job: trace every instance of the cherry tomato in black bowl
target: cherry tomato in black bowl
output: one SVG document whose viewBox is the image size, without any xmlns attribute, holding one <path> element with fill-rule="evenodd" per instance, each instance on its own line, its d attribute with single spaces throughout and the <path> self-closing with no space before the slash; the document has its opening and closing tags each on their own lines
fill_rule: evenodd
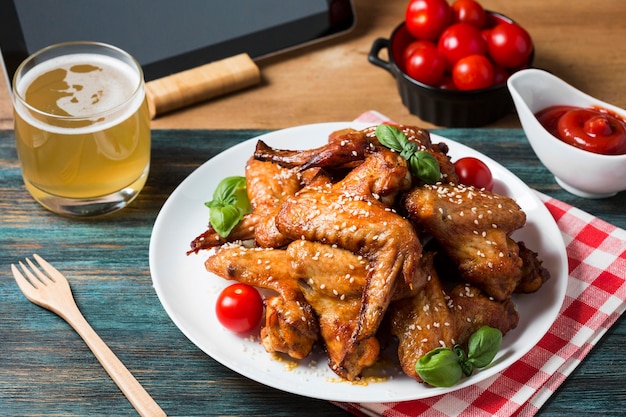
<svg viewBox="0 0 626 417">
<path fill-rule="evenodd" d="M 530 55 L 527 48 L 522 48 L 526 61 L 518 68 L 508 68 L 509 63 L 502 61 L 505 65 L 498 64 L 490 58 L 493 71 L 485 70 L 484 60 L 471 59 L 472 65 L 465 64 L 464 72 L 470 77 L 477 73 L 484 79 L 479 83 L 468 82 L 461 88 L 455 84 L 453 75 L 454 65 L 448 61 L 443 75 L 436 81 L 439 71 L 427 76 L 421 75 L 418 80 L 407 72 L 407 67 L 416 64 L 412 62 L 408 63 L 406 56 L 410 56 L 409 46 L 419 40 L 408 29 L 406 23 L 401 23 L 392 33 L 389 39 L 381 38 L 375 40 L 368 56 L 369 62 L 386 70 L 395 78 L 401 100 L 411 113 L 417 116 L 422 120 L 439 126 L 456 127 L 479 127 L 494 122 L 513 111 L 513 102 L 506 85 L 507 76 L 519 69 L 531 67 L 534 56 L 534 50 L 531 45 Z M 472 46 L 466 46 L 465 53 L 477 52 L 488 57 L 489 42 L 492 30 L 501 24 L 515 25 L 513 20 L 501 14 L 486 10 L 483 28 L 472 27 L 473 38 L 477 42 Z M 456 25 L 471 26 L 467 21 L 460 21 L 453 15 L 448 27 Z M 449 52 L 449 61 L 457 61 L 462 58 Z M 380 57 L 383 50 L 387 51 L 387 59 Z M 491 80 L 491 85 L 487 85 L 487 80 Z M 462 77 L 467 81 L 469 77 Z M 437 41 L 439 49 L 439 40 L 443 35 Z"/>
<path fill-rule="evenodd" d="M 452 12 L 446 0 L 411 0 L 408 5 L 405 13 L 407 29 L 418 39 L 434 41 L 438 38 L 451 21 L 452 17 Z"/>
</svg>

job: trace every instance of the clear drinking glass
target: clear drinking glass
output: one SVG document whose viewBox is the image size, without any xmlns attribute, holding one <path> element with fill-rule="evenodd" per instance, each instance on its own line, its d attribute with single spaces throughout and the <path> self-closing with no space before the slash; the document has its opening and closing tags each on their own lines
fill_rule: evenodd
<svg viewBox="0 0 626 417">
<path fill-rule="evenodd" d="M 139 194 L 145 183 L 149 172 L 151 142 L 150 121 L 142 69 L 133 57 L 118 48 L 106 44 L 90 42 L 71 42 L 51 46 L 34 53 L 18 67 L 13 82 L 13 97 L 16 145 L 25 186 L 36 201 L 54 213 L 71 216 L 95 216 L 113 212 L 126 206 Z"/>
</svg>

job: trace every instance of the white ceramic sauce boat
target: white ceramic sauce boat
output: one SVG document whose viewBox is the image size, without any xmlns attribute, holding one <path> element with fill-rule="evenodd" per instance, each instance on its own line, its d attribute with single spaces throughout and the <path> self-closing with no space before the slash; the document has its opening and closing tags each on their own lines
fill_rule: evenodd
<svg viewBox="0 0 626 417">
<path fill-rule="evenodd" d="M 605 155 L 589 152 L 567 144 L 550 134 L 539 122 L 534 114 L 550 106 L 563 105 L 582 107 L 598 106 L 608 110 L 626 119 L 626 110 L 617 107 L 594 98 L 578 90 L 557 77 L 545 71 L 537 69 L 525 69 L 515 73 L 509 78 L 507 83 L 521 123 L 529 142 L 540 161 L 549 169 L 561 187 L 571 193 L 586 198 L 606 198 L 626 189 L 626 155 Z"/>
</svg>

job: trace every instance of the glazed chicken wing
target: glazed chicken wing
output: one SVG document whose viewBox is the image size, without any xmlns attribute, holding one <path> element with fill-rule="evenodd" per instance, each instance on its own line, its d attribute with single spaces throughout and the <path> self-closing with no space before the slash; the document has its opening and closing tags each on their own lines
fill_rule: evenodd
<svg viewBox="0 0 626 417">
<path fill-rule="evenodd" d="M 458 177 L 455 170 L 454 165 L 447 154 L 449 149 L 445 143 L 432 143 L 430 133 L 425 129 L 420 128 L 416 126 L 400 125 L 395 126 L 404 133 L 409 141 L 415 143 L 419 149 L 427 152 L 437 160 L 440 169 L 442 182 L 458 182 Z M 362 130 L 372 139 L 374 143 L 379 143 L 375 135 L 376 125 Z"/>
<path fill-rule="evenodd" d="M 488 326 L 499 329 L 503 335 L 518 325 L 519 315 L 511 298 L 499 301 L 487 296 L 478 288 L 469 284 L 457 284 L 450 290 L 442 282 L 443 277 L 433 268 L 432 260 L 435 252 L 429 252 L 424 255 L 425 263 L 429 269 L 429 279 L 424 288 L 411 297 L 392 302 L 389 308 L 392 334 L 398 338 L 398 356 L 404 372 L 412 378 L 421 381 L 420 377 L 415 371 L 415 363 L 425 354 L 438 347 L 452 347 L 457 344 L 466 348 L 470 336 L 482 326 Z"/>
<path fill-rule="evenodd" d="M 360 375 L 363 369 L 374 364 L 379 354 L 379 342 L 373 337 L 357 346 L 355 351 L 352 338 L 359 320 L 362 293 L 365 286 L 369 265 L 367 260 L 349 251 L 325 244 L 300 240 L 290 244 L 287 250 L 295 275 L 301 277 L 299 285 L 307 301 L 314 309 L 318 317 L 321 335 L 325 344 L 330 368 L 338 375 L 347 380 L 353 380 Z"/>
<path fill-rule="evenodd" d="M 252 210 L 251 215 L 257 217 L 254 234 L 256 244 L 262 247 L 272 247 L 277 248 L 286 245 L 290 240 L 279 232 L 275 224 L 275 218 L 283 202 L 289 197 L 293 195 L 302 187 L 299 173 L 295 170 L 289 170 L 277 164 L 259 161 L 251 157 L 246 167 L 246 177 L 248 194 Z"/>
<path fill-rule="evenodd" d="M 326 348 L 331 369 L 341 377 L 350 380 L 355 379 L 365 367 L 371 366 L 378 359 L 379 347 L 377 340 L 373 338 L 358 346 L 358 354 L 354 355 L 352 337 L 359 318 L 362 293 L 365 286 L 369 262 L 365 259 L 346 250 L 319 243 L 300 240 L 291 243 L 285 250 L 273 249 L 247 248 L 236 245 L 224 246 L 206 260 L 205 265 L 207 270 L 225 278 L 276 291 L 280 295 L 269 297 L 266 302 L 266 322 L 261 331 L 262 344 L 268 352 L 284 352 L 294 358 L 302 358 L 308 355 L 318 337 L 318 326 Z"/>
<path fill-rule="evenodd" d="M 522 259 L 522 275 L 519 283 L 515 290 L 516 293 L 531 293 L 537 291 L 550 277 L 549 271 L 542 265 L 542 261 L 539 259 L 538 254 L 527 247 L 524 242 L 518 242 L 520 256 Z"/>
<path fill-rule="evenodd" d="M 271 148 L 262 141 L 257 142 L 257 144 L 254 156 L 257 160 L 274 162 L 288 168 L 297 168 L 304 170 L 313 167 L 339 167 L 352 162 L 364 160 L 366 152 L 371 145 L 371 140 L 361 131 L 355 131 L 350 129 L 337 134 L 331 134 L 328 143 L 317 148 L 304 150 L 286 150 Z"/>
<path fill-rule="evenodd" d="M 495 300 L 487 295 L 478 288 L 469 284 L 458 284 L 452 290 L 448 291 L 449 297 L 448 305 L 455 319 L 457 335 L 456 336 L 456 342 L 461 345 L 466 346 L 470 336 L 482 326 L 488 326 L 499 329 L 503 335 L 516 327 L 519 321 L 519 315 L 512 300 L 509 298 L 501 301 Z"/>
<path fill-rule="evenodd" d="M 297 170 L 291 170 L 270 162 L 263 162 L 252 158 L 248 160 L 246 167 L 246 185 L 252 211 L 246 215 L 227 237 L 223 238 L 210 226 L 205 232 L 192 241 L 190 253 L 218 246 L 225 243 L 240 240 L 254 239 L 259 246 L 276 248 L 286 245 L 290 240 L 286 238 L 276 229 L 274 220 L 282 202 L 301 188 L 300 175 Z"/>
<path fill-rule="evenodd" d="M 404 204 L 409 217 L 416 225 L 431 234 L 441 245 L 460 270 L 461 275 L 464 280 L 480 287 L 489 295 L 499 300 L 504 300 L 510 297 L 521 279 L 522 260 L 519 255 L 518 245 L 508 235 L 525 224 L 526 216 L 519 206 L 510 198 L 474 188 L 451 184 L 438 184 L 415 188 L 407 195 Z"/>
<path fill-rule="evenodd" d="M 255 156 L 258 160 L 271 161 L 290 168 L 297 167 L 301 170 L 312 167 L 336 168 L 351 166 L 355 166 L 366 158 L 368 152 L 374 148 L 382 146 L 375 133 L 376 125 L 360 130 L 348 128 L 333 132 L 328 136 L 328 143 L 314 149 L 302 150 L 286 150 L 271 148 L 261 141 L 257 144 Z M 447 154 L 448 148 L 445 143 L 432 144 L 429 132 L 424 129 L 414 126 L 399 125 L 396 127 L 404 133 L 409 141 L 415 143 L 419 149 L 428 152 L 438 161 L 443 181 L 450 182 L 457 182 L 458 180 L 453 164 Z"/>
<path fill-rule="evenodd" d="M 411 378 L 421 381 L 421 379 L 415 370 L 416 361 L 430 351 L 438 347 L 452 347 L 456 342 L 456 326 L 454 317 L 447 305 L 448 300 L 435 270 L 432 265 L 432 252 L 423 256 L 430 260 L 424 264 L 428 267 L 428 279 L 421 291 L 414 292 L 413 296 L 396 301 L 391 304 L 388 312 L 391 325 L 391 333 L 398 338 L 398 355 L 402 369 Z"/>
<path fill-rule="evenodd" d="M 375 197 L 378 196 L 393 196 L 408 186 L 406 162 L 396 153 L 380 148 L 368 156 L 365 161 L 339 182 L 325 187 L 316 188 L 306 187 L 284 203 L 277 217 L 276 224 L 281 233 L 293 239 L 302 239 L 334 245 L 363 256 L 371 263 L 363 293 L 359 320 L 352 336 L 355 352 L 359 349 L 359 345 L 375 335 L 394 291 L 396 278 L 401 275 L 407 283 L 421 288 L 424 279 L 418 267 L 422 247 L 411 224 Z"/>
<path fill-rule="evenodd" d="M 205 262 L 206 269 L 227 280 L 234 280 L 261 288 L 275 290 L 279 295 L 269 297 L 266 301 L 266 321 L 261 330 L 261 342 L 267 352 L 283 352 L 294 358 L 299 359 L 308 356 L 318 338 L 319 332 L 318 323 L 313 310 L 306 301 L 299 288 L 297 279 L 293 277 L 291 265 L 285 250 L 257 248 L 247 248 L 239 245 L 231 244 L 222 247 L 209 257 Z"/>
</svg>

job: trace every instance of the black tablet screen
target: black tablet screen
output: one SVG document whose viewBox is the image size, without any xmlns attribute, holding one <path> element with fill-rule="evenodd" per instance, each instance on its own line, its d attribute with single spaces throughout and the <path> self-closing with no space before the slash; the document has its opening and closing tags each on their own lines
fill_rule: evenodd
<svg viewBox="0 0 626 417">
<path fill-rule="evenodd" d="M 349 30 L 354 24 L 353 10 L 350 0 L 107 0 L 0 0 L 0 44 L 7 73 L 12 77 L 19 63 L 30 54 L 46 46 L 59 42 L 81 40 L 105 42 L 119 47 L 131 53 L 141 64 L 147 81 L 243 52 L 255 58 Z"/>
</svg>

